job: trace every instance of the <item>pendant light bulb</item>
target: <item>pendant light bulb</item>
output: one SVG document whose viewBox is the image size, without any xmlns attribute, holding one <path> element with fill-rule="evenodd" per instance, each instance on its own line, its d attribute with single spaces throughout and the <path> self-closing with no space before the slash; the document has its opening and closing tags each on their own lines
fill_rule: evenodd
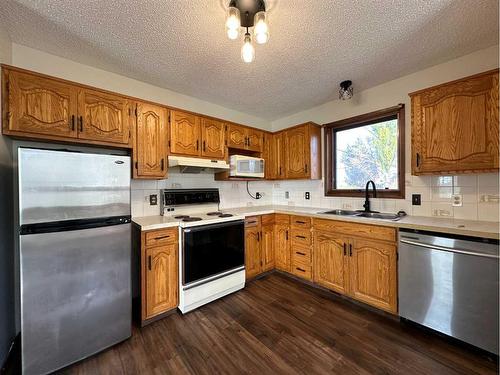
<svg viewBox="0 0 500 375">
<path fill-rule="evenodd" d="M 239 37 L 240 19 L 240 12 L 238 8 L 234 7 L 229 7 L 227 11 L 226 18 L 226 22 L 225 24 L 226 28 L 226 32 L 229 39 L 234 40 L 238 38 Z"/>
<path fill-rule="evenodd" d="M 254 17 L 254 31 L 255 39 L 258 44 L 266 44 L 269 39 L 269 28 L 266 19 L 266 13 L 265 11 L 261 11 L 257 13 L 256 13 Z"/>
<path fill-rule="evenodd" d="M 246 63 L 250 63 L 254 61 L 255 55 L 255 50 L 253 44 L 252 45 L 250 34 L 247 32 L 245 35 L 244 43 L 241 50 L 241 56 L 242 60 Z"/>
</svg>

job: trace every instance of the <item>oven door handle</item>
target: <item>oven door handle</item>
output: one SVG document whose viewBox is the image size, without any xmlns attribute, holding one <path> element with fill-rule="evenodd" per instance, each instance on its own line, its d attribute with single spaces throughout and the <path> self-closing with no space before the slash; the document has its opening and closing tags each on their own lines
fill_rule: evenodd
<svg viewBox="0 0 500 375">
<path fill-rule="evenodd" d="M 183 233 L 197 232 L 200 231 L 208 229 L 212 229 L 230 226 L 243 224 L 244 226 L 244 220 L 233 220 L 231 221 L 219 223 L 209 224 L 193 227 L 187 228 L 183 228 Z"/>
<path fill-rule="evenodd" d="M 408 240 L 402 240 L 401 238 L 400 242 L 406 244 L 415 246 L 422 247 L 434 250 L 443 251 L 454 253 L 490 258 L 499 259 L 498 255 L 483 253 L 474 252 L 462 249 L 445 247 L 446 246 L 432 245 L 420 242 Z"/>
</svg>

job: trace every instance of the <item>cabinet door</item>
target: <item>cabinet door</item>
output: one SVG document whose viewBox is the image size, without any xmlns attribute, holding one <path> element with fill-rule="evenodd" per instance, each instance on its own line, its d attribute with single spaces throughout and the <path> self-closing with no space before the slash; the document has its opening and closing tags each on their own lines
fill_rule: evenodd
<svg viewBox="0 0 500 375">
<path fill-rule="evenodd" d="M 315 282 L 327 288 L 343 294 L 347 294 L 348 282 L 348 256 L 347 249 L 349 242 L 347 238 L 333 233 L 319 231 L 314 234 L 313 269 Z"/>
<path fill-rule="evenodd" d="M 293 128 L 284 132 L 284 134 L 286 145 L 286 178 L 294 179 L 309 178 L 310 174 L 310 168 L 309 163 L 310 155 L 308 130 L 308 126 L 302 126 Z"/>
<path fill-rule="evenodd" d="M 273 158 L 274 140 L 274 135 L 270 133 L 265 133 L 264 136 L 263 154 L 262 156 L 265 161 L 265 179 L 268 180 L 276 179 L 276 175 L 275 170 L 276 172 L 275 162 Z"/>
<path fill-rule="evenodd" d="M 263 148 L 263 137 L 264 133 L 262 131 L 255 129 L 251 128 L 247 128 L 247 149 L 252 151 L 261 152 L 262 152 Z"/>
<path fill-rule="evenodd" d="M 77 92 L 73 86 L 33 75 L 10 71 L 7 76 L 8 84 L 8 130 L 12 131 L 76 138 Z"/>
<path fill-rule="evenodd" d="M 120 96 L 105 93 L 88 89 L 80 89 L 78 95 L 78 138 L 82 139 L 121 144 L 129 144 L 130 138 L 129 104 L 128 99 Z"/>
<path fill-rule="evenodd" d="M 202 120 L 202 150 L 201 155 L 207 157 L 221 159 L 225 158 L 225 134 L 224 127 L 223 123 L 215 120 L 204 118 Z"/>
<path fill-rule="evenodd" d="M 200 119 L 198 116 L 178 111 L 171 111 L 170 136 L 170 149 L 171 153 L 183 155 L 198 156 L 200 155 Z"/>
<path fill-rule="evenodd" d="M 253 277 L 261 273 L 261 256 L 260 233 L 260 226 L 245 227 L 245 258 L 246 278 L 248 279 Z"/>
<path fill-rule="evenodd" d="M 263 225 L 261 233 L 261 241 L 262 271 L 267 271 L 273 269 L 275 265 L 274 244 L 274 224 L 267 225 Z"/>
<path fill-rule="evenodd" d="M 412 171 L 417 174 L 476 171 L 498 169 L 499 165 L 499 145 L 498 134 L 499 130 L 498 103 L 498 71 L 491 73 L 485 74 L 446 84 L 412 95 Z"/>
<path fill-rule="evenodd" d="M 136 163 L 134 170 L 134 177 L 139 178 L 165 178 L 167 174 L 167 124 L 168 118 L 167 109 L 162 107 L 146 103 L 138 103 L 137 108 L 136 144 L 134 152 L 135 154 L 134 158 Z"/>
<path fill-rule="evenodd" d="M 145 267 L 146 281 L 146 319 L 147 319 L 176 307 L 178 304 L 178 271 L 177 244 L 170 244 L 157 247 L 146 248 L 146 263 Z"/>
<path fill-rule="evenodd" d="M 232 124 L 228 124 L 227 127 L 227 133 L 226 135 L 228 143 L 228 147 L 232 148 L 243 149 L 247 148 L 247 139 L 246 128 Z"/>
<path fill-rule="evenodd" d="M 291 266 L 291 257 L 289 235 L 289 225 L 281 224 L 275 224 L 275 260 L 276 268 L 283 271 L 290 272 Z"/>
<path fill-rule="evenodd" d="M 362 239 L 356 239 L 352 241 L 352 254 L 349 258 L 350 288 L 350 293 L 352 297 L 375 307 L 380 308 L 393 313 L 397 312 L 397 290 L 396 269 L 397 265 L 396 254 L 397 249 L 394 244 Z"/>
<path fill-rule="evenodd" d="M 272 159 L 274 159 L 276 179 L 282 179 L 286 178 L 286 168 L 284 160 L 285 153 L 284 150 L 284 134 L 285 133 L 281 132 L 274 135 L 273 146 L 273 154 Z"/>
</svg>

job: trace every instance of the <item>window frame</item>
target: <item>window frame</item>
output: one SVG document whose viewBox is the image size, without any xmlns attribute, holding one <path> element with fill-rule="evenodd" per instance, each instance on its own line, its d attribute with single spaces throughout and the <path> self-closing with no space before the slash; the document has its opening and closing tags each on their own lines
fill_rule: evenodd
<svg viewBox="0 0 500 375">
<path fill-rule="evenodd" d="M 383 121 L 385 119 L 393 119 L 395 115 L 397 120 L 398 136 L 397 144 L 398 146 L 398 164 L 397 168 L 398 172 L 398 189 L 377 189 L 377 198 L 386 198 L 405 199 L 405 107 L 403 103 L 396 106 L 341 120 L 323 125 L 325 133 L 325 196 L 340 197 L 365 197 L 365 189 L 337 189 L 335 178 L 336 163 L 335 156 L 336 149 L 335 138 L 335 133 L 339 131 L 370 125 Z"/>
</svg>

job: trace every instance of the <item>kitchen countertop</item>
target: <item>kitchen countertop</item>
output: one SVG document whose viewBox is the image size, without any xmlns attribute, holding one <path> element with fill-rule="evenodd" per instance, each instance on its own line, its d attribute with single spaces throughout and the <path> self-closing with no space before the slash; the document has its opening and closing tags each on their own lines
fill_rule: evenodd
<svg viewBox="0 0 500 375">
<path fill-rule="evenodd" d="M 303 215 L 325 219 L 385 226 L 432 231 L 436 232 L 470 236 L 495 239 L 499 239 L 499 222 L 476 221 L 418 216 L 406 216 L 397 221 L 322 214 L 320 213 L 332 209 L 326 208 L 302 207 L 279 205 L 269 205 L 267 206 L 256 206 L 226 209 L 222 210 L 236 215 L 245 216 L 250 216 L 277 213 Z M 180 221 L 176 219 L 157 215 L 158 216 L 136 217 L 132 218 L 133 222 L 140 226 L 142 231 L 178 226 Z"/>
</svg>

